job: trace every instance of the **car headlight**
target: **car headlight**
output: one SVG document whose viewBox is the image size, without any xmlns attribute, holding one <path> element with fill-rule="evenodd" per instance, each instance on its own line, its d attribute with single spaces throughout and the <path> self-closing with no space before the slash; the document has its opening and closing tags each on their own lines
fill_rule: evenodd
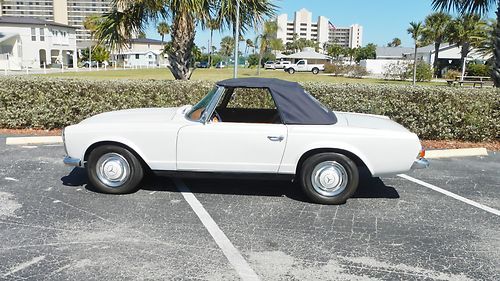
<svg viewBox="0 0 500 281">
<path fill-rule="evenodd" d="M 67 128 L 63 128 L 62 133 L 62 139 L 64 147 L 65 154 L 68 155 L 67 146 L 66 148 L 65 133 L 65 129 Z"/>
</svg>

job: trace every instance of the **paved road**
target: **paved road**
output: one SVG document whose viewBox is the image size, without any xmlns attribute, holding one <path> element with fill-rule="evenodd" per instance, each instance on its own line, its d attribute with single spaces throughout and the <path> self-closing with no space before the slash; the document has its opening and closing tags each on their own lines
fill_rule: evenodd
<svg viewBox="0 0 500 281">
<path fill-rule="evenodd" d="M 364 179 L 355 197 L 342 206 L 325 206 L 308 203 L 293 183 L 276 182 L 220 180 L 183 180 L 183 184 L 188 188 L 248 265 L 263 280 L 433 280 L 500 280 L 500 217 L 399 177 L 389 177 L 380 179 Z M 166 178 L 149 178 L 140 192 L 121 196 L 100 194 L 86 188 L 84 170 L 67 168 L 60 162 L 64 153 L 62 146 L 7 146 L 0 140 L 0 279 L 13 280 L 124 280 L 151 279 L 174 280 L 239 280 L 241 275 L 232 258 L 228 259 L 217 241 L 207 229 L 207 223 L 199 218 L 174 182 Z M 500 155 L 492 154 L 488 157 L 435 160 L 429 170 L 412 172 L 408 175 L 496 209 L 500 208 Z"/>
</svg>

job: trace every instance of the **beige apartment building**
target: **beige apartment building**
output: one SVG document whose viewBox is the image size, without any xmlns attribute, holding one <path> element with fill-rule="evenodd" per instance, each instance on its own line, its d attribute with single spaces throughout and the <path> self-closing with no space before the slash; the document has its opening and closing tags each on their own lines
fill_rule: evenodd
<svg viewBox="0 0 500 281">
<path fill-rule="evenodd" d="M 83 22 L 87 16 L 105 13 L 110 9 L 112 0 L 26 0 L 0 0 L 0 16 L 27 17 L 37 18 L 58 23 L 72 26 L 77 28 L 76 33 L 77 41 L 80 45 L 90 40 L 90 34 L 83 26 Z"/>
<path fill-rule="evenodd" d="M 276 38 L 282 39 L 283 43 L 285 44 L 292 41 L 295 33 L 298 38 L 302 38 L 319 42 L 321 47 L 325 43 L 334 43 L 345 47 L 356 48 L 362 46 L 362 39 L 363 27 L 357 24 L 354 24 L 349 27 L 337 27 L 330 22 L 328 18 L 321 16 L 318 17 L 317 21 L 313 21 L 312 13 L 304 8 L 295 12 L 293 19 L 289 19 L 287 14 L 282 14 L 277 17 L 277 21 L 278 29 L 276 34 Z"/>
</svg>

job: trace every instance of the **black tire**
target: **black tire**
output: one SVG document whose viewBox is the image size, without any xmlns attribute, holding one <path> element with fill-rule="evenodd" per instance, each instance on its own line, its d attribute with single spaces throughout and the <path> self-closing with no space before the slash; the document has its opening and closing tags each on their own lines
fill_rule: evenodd
<svg viewBox="0 0 500 281">
<path fill-rule="evenodd" d="M 350 159 L 344 155 L 336 153 L 320 153 L 311 156 L 304 161 L 299 172 L 299 178 L 303 191 L 312 202 L 322 204 L 342 204 L 353 195 L 357 188 L 359 183 L 359 173 L 356 164 Z M 321 170 L 324 165 L 327 167 L 334 167 L 332 171 L 337 171 L 338 168 L 343 179 L 340 184 L 343 187 L 338 189 L 330 191 L 331 194 L 323 194 L 318 191 L 318 189 L 325 193 L 330 192 L 320 188 L 319 179 L 313 184 L 313 173 L 318 174 L 317 169 Z M 331 181 L 332 176 L 326 180 Z M 329 175 L 324 174 L 328 177 Z"/>
<path fill-rule="evenodd" d="M 292 68 L 288 68 L 290 69 L 287 69 L 287 72 L 290 74 L 294 74 L 295 72 L 296 71 Z"/>
<path fill-rule="evenodd" d="M 313 68 L 312 71 L 312 73 L 316 75 L 317 74 L 319 73 L 319 69 L 317 68 Z"/>
<path fill-rule="evenodd" d="M 124 194 L 136 192 L 139 188 L 139 185 L 144 176 L 144 170 L 138 158 L 128 150 L 122 147 L 114 145 L 103 145 L 97 147 L 91 151 L 86 164 L 86 168 L 89 181 L 96 190 L 100 192 L 114 194 Z M 121 163 L 127 163 L 128 175 L 122 180 L 115 182 L 110 181 L 109 184 L 101 180 L 103 172 L 99 172 L 97 166 L 102 166 L 98 163 L 104 159 L 110 159 L 110 157 L 116 157 L 113 159 L 121 159 L 118 161 L 126 161 Z"/>
</svg>

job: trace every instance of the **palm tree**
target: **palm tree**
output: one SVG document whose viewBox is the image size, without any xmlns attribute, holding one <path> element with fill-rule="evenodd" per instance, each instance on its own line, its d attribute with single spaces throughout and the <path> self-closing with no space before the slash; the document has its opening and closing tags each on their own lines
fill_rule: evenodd
<svg viewBox="0 0 500 281">
<path fill-rule="evenodd" d="M 226 36 L 222 38 L 220 44 L 220 54 L 225 57 L 230 57 L 234 50 L 235 45 L 234 38 L 230 36 Z"/>
<path fill-rule="evenodd" d="M 220 25 L 218 21 L 214 19 L 210 19 L 207 23 L 207 27 L 210 31 L 210 41 L 209 45 L 212 46 L 213 46 L 213 34 L 214 30 L 218 30 L 220 27 Z M 213 52 L 212 47 L 209 53 L 208 64 L 209 68 L 211 67 L 212 61 L 212 55 L 214 51 Z"/>
<path fill-rule="evenodd" d="M 160 22 L 157 26 L 157 32 L 160 34 L 161 38 L 162 46 L 164 41 L 164 36 L 170 33 L 170 26 L 165 22 Z"/>
<path fill-rule="evenodd" d="M 401 43 L 402 43 L 400 38 L 393 38 L 392 41 L 387 44 L 388 47 L 397 47 L 401 45 Z"/>
<path fill-rule="evenodd" d="M 110 12 L 104 13 L 97 29 L 96 35 L 99 41 L 119 49 L 134 35 L 143 30 L 150 22 L 154 22 L 160 19 L 168 19 L 172 20 L 171 35 L 171 47 L 168 56 L 170 64 L 170 69 L 175 79 L 188 80 L 192 72 L 190 67 L 193 57 L 192 52 L 196 30 L 198 24 L 204 29 L 214 13 L 219 16 L 215 19 L 219 22 L 230 22 L 234 19 L 227 13 L 219 13 L 222 6 L 228 6 L 225 4 L 235 2 L 235 0 L 178 0 L 174 1 L 156 0 L 114 0 Z M 277 7 L 266 0 L 257 1 L 253 0 L 241 0 L 242 4 L 242 10 L 246 11 L 242 23 L 242 30 L 254 25 L 255 20 L 273 15 Z"/>
<path fill-rule="evenodd" d="M 248 49 L 254 47 L 253 41 L 250 39 L 246 39 L 245 44 L 246 44 L 245 51 L 245 55 L 249 54 L 248 53 Z"/>
<path fill-rule="evenodd" d="M 439 74 L 439 50 L 442 43 L 448 40 L 447 35 L 448 27 L 452 19 L 450 15 L 442 12 L 438 12 L 427 16 L 424 22 L 425 28 L 422 34 L 422 40 L 428 44 L 434 43 L 434 47 L 435 51 L 434 60 L 433 66 L 436 78 Z"/>
<path fill-rule="evenodd" d="M 467 57 L 470 52 L 472 47 L 476 47 L 480 45 L 483 40 L 486 36 L 487 32 L 486 23 L 481 20 L 480 16 L 476 15 L 464 15 L 452 21 L 448 29 L 449 36 L 450 42 L 457 44 L 457 46 L 461 47 L 461 53 L 462 71 L 461 80 L 464 77 L 466 68 L 466 61 Z"/>
<path fill-rule="evenodd" d="M 269 50 L 271 46 L 271 41 L 273 40 L 276 33 L 278 29 L 278 26 L 276 21 L 266 21 L 265 23 L 264 21 L 262 32 L 258 37 L 260 47 L 259 48 L 259 58 L 258 69 L 257 74 L 260 75 L 260 68 L 262 64 L 262 58 L 265 52 L 269 51 Z"/>
<path fill-rule="evenodd" d="M 282 39 L 280 38 L 274 38 L 270 40 L 270 44 L 269 45 L 270 49 L 272 49 L 276 56 L 278 53 L 278 52 L 283 50 L 284 49 L 284 45 Z"/>
<path fill-rule="evenodd" d="M 275 15 L 277 7 L 271 0 L 225 0 L 223 1 L 216 1 L 215 15 L 222 29 L 227 28 L 231 28 L 233 32 L 233 39 L 242 38 L 242 34 L 244 34 L 250 26 L 255 27 L 264 22 L 264 18 L 268 17 L 269 18 Z M 237 8 L 237 2 L 239 1 L 239 27 L 236 26 Z M 238 46 L 239 46 L 239 42 L 235 42 Z M 239 30 L 239 34 L 235 33 Z"/>
<path fill-rule="evenodd" d="M 500 0 L 433 0 L 432 2 L 434 9 L 439 9 L 449 11 L 454 10 L 458 11 L 461 15 L 472 14 L 477 14 L 481 16 L 486 14 L 491 10 L 489 9 L 494 9 L 496 4 L 496 25 L 493 33 L 494 35 L 493 43 L 494 47 L 494 56 L 495 62 L 494 67 L 492 72 L 492 76 L 496 87 L 500 87 Z"/>
<path fill-rule="evenodd" d="M 424 26 L 423 26 L 422 22 L 412 22 L 411 21 L 410 26 L 407 30 L 407 32 L 412 35 L 411 36 L 414 40 L 414 50 L 415 48 L 414 54 L 413 75 L 413 85 L 416 85 L 416 78 L 417 58 L 417 51 L 420 44 L 422 34 L 424 30 Z"/>
</svg>

